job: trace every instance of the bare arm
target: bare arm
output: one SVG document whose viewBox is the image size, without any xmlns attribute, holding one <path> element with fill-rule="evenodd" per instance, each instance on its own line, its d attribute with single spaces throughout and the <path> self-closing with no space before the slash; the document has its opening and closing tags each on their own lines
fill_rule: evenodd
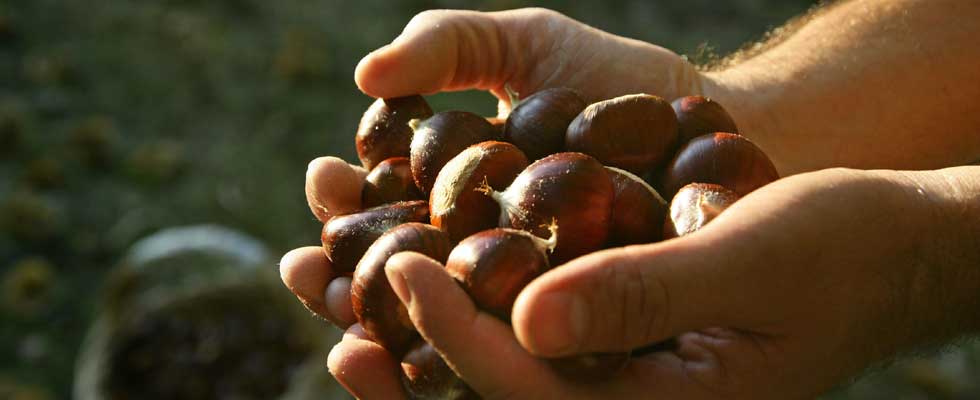
<svg viewBox="0 0 980 400">
<path fill-rule="evenodd" d="M 980 160 L 980 51 L 977 40 L 980 35 L 980 2 L 949 0 L 850 0 L 828 6 L 774 38 L 766 49 L 732 66 L 704 74 L 703 91 L 716 98 L 731 111 L 743 132 L 771 154 L 781 173 L 790 174 L 836 166 L 859 168 L 932 169 L 965 164 Z"/>
</svg>

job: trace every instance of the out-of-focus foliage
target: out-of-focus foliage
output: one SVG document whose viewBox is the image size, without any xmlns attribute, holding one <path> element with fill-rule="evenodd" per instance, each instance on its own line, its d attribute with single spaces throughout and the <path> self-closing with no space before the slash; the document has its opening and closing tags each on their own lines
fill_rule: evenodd
<svg viewBox="0 0 980 400">
<path fill-rule="evenodd" d="M 351 76 L 359 57 L 393 39 L 414 13 L 431 8 L 507 9 L 528 5 L 518 0 L 445 1 L 185 0 L 141 1 L 13 0 L 0 3 L 0 280 L 3 286 L 0 308 L 0 398 L 67 398 L 80 337 L 93 318 L 107 272 L 129 245 L 142 236 L 168 226 L 212 222 L 240 229 L 265 241 L 277 254 L 296 246 L 317 243 L 319 226 L 307 209 L 302 191 L 306 162 L 327 153 L 355 161 L 352 138 L 357 121 L 371 100 L 357 91 Z M 549 0 L 533 4 L 555 9 L 604 30 L 662 45 L 698 60 L 729 52 L 812 6 L 813 0 L 617 0 L 594 2 Z M 434 109 L 464 109 L 491 115 L 496 103 L 487 94 L 467 92 L 430 97 Z M 943 387 L 946 378 L 931 379 L 926 372 L 909 387 Z M 976 355 L 965 358 L 976 372 Z"/>
</svg>

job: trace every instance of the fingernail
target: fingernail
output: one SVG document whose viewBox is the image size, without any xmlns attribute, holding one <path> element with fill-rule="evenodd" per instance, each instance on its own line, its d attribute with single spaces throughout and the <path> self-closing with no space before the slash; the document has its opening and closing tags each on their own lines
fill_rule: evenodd
<svg viewBox="0 0 980 400">
<path fill-rule="evenodd" d="M 586 333 L 589 321 L 588 308 L 585 301 L 578 295 L 565 292 L 555 292 L 543 296 L 538 302 L 536 313 L 540 316 L 534 330 L 536 339 L 534 344 L 540 354 L 551 356 L 560 356 L 573 352 L 578 348 Z"/>
<path fill-rule="evenodd" d="M 385 272 L 390 285 L 397 296 L 406 306 L 410 304 L 411 300 L 411 293 L 405 280 L 404 275 L 395 268 L 391 268 L 390 264 L 385 266 Z"/>
</svg>

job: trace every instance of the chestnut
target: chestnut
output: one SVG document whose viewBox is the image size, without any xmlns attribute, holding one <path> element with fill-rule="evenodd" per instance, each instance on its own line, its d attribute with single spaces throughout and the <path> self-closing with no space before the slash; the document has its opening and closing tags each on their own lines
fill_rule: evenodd
<svg viewBox="0 0 980 400">
<path fill-rule="evenodd" d="M 565 150 L 589 154 L 605 165 L 620 168 L 641 176 L 669 159 L 677 138 L 677 119 L 669 103 L 659 97 L 645 94 L 633 94 L 619 97 L 591 104 L 580 113 L 569 125 L 565 138 Z"/>
<path fill-rule="evenodd" d="M 615 352 L 613 353 L 598 353 L 577 355 L 558 358 L 549 360 L 549 364 L 560 374 L 566 377 L 579 381 L 591 381 L 604 380 L 614 376 L 626 368 L 631 358 L 631 352 Z"/>
<path fill-rule="evenodd" d="M 547 240 L 543 239 L 524 231 L 506 228 L 499 228 L 480 232 L 466 238 L 455 247 L 450 254 L 446 266 L 447 272 L 458 281 L 477 306 L 505 321 L 509 321 L 514 302 L 522 289 L 536 277 L 551 268 L 546 254 L 557 245 L 557 225 L 551 225 L 552 236 Z"/>
<path fill-rule="evenodd" d="M 499 137 L 503 137 L 506 123 L 506 118 L 494 117 L 487 117 L 486 119 L 491 125 L 498 136 Z"/>
<path fill-rule="evenodd" d="M 769 158 L 759 147 L 743 136 L 735 134 L 718 132 L 697 137 L 686 144 L 681 148 L 665 170 L 661 183 L 663 189 L 662 194 L 670 198 L 682 187 L 691 183 L 711 183 L 718 184 L 735 192 L 738 196 L 742 197 L 758 188 L 778 179 L 778 172 Z"/>
<path fill-rule="evenodd" d="M 369 170 L 373 169 L 376 165 L 386 159 L 393 157 L 407 157 L 409 153 L 409 146 L 412 139 L 412 130 L 406 125 L 410 120 L 418 118 L 427 118 L 433 116 L 433 111 L 423 97 L 416 95 L 396 98 L 378 99 L 368 108 L 361 118 L 355 138 L 357 152 L 363 166 Z"/>
<path fill-rule="evenodd" d="M 404 251 L 419 252 L 444 264 L 450 250 L 450 243 L 444 232 L 430 225 L 421 223 L 406 223 L 394 227 L 376 240 L 365 253 L 358 264 L 353 276 L 351 286 L 351 303 L 355 315 L 368 337 L 397 356 L 403 355 L 418 336 L 405 308 L 391 287 L 384 270 L 387 260 L 394 254 Z"/>
<path fill-rule="evenodd" d="M 719 185 L 713 184 L 692 183 L 684 187 L 676 194 L 671 202 L 669 218 L 666 219 L 664 226 L 664 238 L 670 238 L 687 235 L 700 229 L 707 224 L 740 198 L 736 193 Z"/>
<path fill-rule="evenodd" d="M 725 109 L 717 102 L 709 98 L 697 95 L 698 96 L 686 96 L 674 100 L 671 104 L 678 121 L 678 143 L 685 143 L 698 136 L 716 132 L 739 133 L 737 126 Z"/>
<path fill-rule="evenodd" d="M 363 207 L 367 208 L 400 201 L 419 200 L 423 197 L 415 185 L 412 177 L 409 159 L 405 157 L 394 157 L 385 160 L 375 166 L 367 176 L 361 193 Z"/>
<path fill-rule="evenodd" d="M 419 340 L 403 357 L 401 363 L 401 382 L 409 398 L 415 400 L 435 400 L 478 399 L 478 395 L 460 378 L 455 373 L 429 343 Z"/>
<path fill-rule="evenodd" d="M 608 244 L 613 247 L 656 242 L 662 239 L 662 225 L 667 213 L 667 206 L 666 202 L 659 193 L 639 177 L 627 171 L 612 167 L 606 167 L 612 180 L 614 191 L 610 232 Z"/>
<path fill-rule="evenodd" d="M 515 146 L 506 142 L 486 141 L 469 147 L 449 161 L 438 174 L 429 198 L 431 223 L 448 233 L 451 240 L 455 243 L 472 234 L 497 226 L 500 212 L 498 204 L 490 198 L 474 190 L 482 185 L 487 184 L 498 187 L 507 187 L 521 171 L 528 166 L 528 161 L 524 154 Z"/>
<path fill-rule="evenodd" d="M 471 145 L 490 140 L 498 140 L 500 137 L 489 122 L 484 118 L 472 113 L 464 111 L 449 111 L 438 113 L 427 119 L 415 119 L 410 121 L 409 125 L 414 133 L 411 142 L 410 149 L 411 165 L 413 178 L 417 186 L 424 195 L 429 195 L 438 174 L 444 165 L 455 156 Z"/>
<path fill-rule="evenodd" d="M 359 260 L 372 243 L 389 229 L 406 222 L 429 222 L 428 205 L 426 201 L 410 201 L 394 203 L 372 208 L 348 215 L 336 216 L 327 221 L 321 233 L 321 242 L 326 255 L 331 261 L 333 266 L 339 273 L 348 274 L 353 272 Z"/>
<path fill-rule="evenodd" d="M 504 130 L 504 140 L 514 144 L 523 151 L 530 160 L 536 160 L 555 153 L 562 152 L 565 144 L 565 134 L 571 122 L 586 108 L 587 104 L 577 92 L 568 88 L 551 88 L 537 92 L 521 101 L 517 102 L 512 101 L 513 108 L 506 122 Z"/>
<path fill-rule="evenodd" d="M 614 190 L 608 171 L 594 158 L 583 153 L 565 152 L 548 156 L 533 163 L 523 170 L 505 191 L 497 192 L 487 185 L 481 189 L 501 205 L 500 226 L 528 231 L 540 237 L 549 236 L 548 224 L 554 222 L 558 227 L 558 239 L 555 249 L 548 259 L 554 265 L 558 265 L 577 257 L 600 249 L 605 244 L 610 228 Z"/>
</svg>

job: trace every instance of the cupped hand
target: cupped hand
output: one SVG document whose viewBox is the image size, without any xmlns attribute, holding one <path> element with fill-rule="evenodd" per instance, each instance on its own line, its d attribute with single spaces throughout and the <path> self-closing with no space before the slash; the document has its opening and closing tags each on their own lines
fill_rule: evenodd
<svg viewBox="0 0 980 400">
<path fill-rule="evenodd" d="M 416 253 L 397 254 L 386 266 L 388 277 L 421 333 L 474 389 L 487 398 L 590 398 L 779 399 L 812 397 L 870 364 L 936 335 L 936 326 L 948 326 L 947 317 L 930 311 L 944 295 L 935 282 L 936 250 L 929 245 L 955 239 L 944 231 L 932 198 L 898 172 L 827 170 L 786 178 L 748 195 L 698 233 L 665 242 L 607 250 L 582 257 L 544 274 L 523 291 L 514 307 L 511 326 L 478 310 L 440 264 Z M 394 372 L 380 376 L 376 371 L 397 371 L 397 363 L 383 349 L 351 333 L 330 353 L 330 370 L 356 395 L 395 398 L 402 395 Z M 633 358 L 626 371 L 610 381 L 588 384 L 570 381 L 555 374 L 541 358 L 583 353 L 625 351 L 673 337 L 678 338 L 678 349 Z"/>
</svg>

